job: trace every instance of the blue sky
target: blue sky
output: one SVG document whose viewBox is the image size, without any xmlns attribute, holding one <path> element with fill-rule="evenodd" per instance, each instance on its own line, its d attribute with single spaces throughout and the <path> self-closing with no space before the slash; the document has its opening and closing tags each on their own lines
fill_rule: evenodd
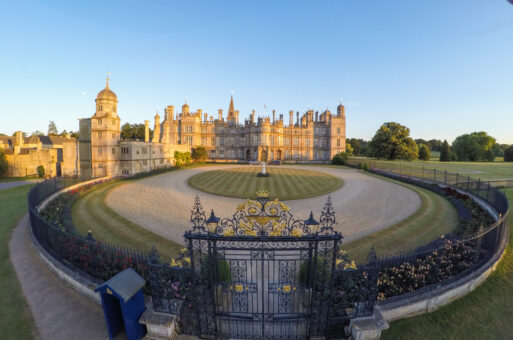
<svg viewBox="0 0 513 340">
<path fill-rule="evenodd" d="M 0 6 L 0 132 L 11 134 L 19 128 L 29 133 L 35 130 L 47 131 L 48 120 L 54 120 L 59 129 L 78 130 L 78 119 L 93 115 L 95 95 L 104 87 L 107 72 L 111 72 L 111 88 L 117 93 L 119 101 L 118 112 L 123 122 L 139 123 L 146 119 L 152 120 L 156 110 L 161 113 L 166 105 L 181 106 L 186 98 L 193 111 L 199 108 L 215 116 L 219 108 L 228 109 L 230 92 L 234 91 L 235 105 L 244 119 L 254 109 L 261 115 L 270 115 L 273 108 L 287 118 L 289 109 L 302 112 L 309 108 L 335 111 L 341 97 L 346 107 L 348 137 L 370 139 L 383 122 L 396 121 L 409 127 L 414 138 L 452 139 L 461 134 L 483 129 L 503 143 L 513 143 L 513 6 L 506 0 L 474 0 L 356 1 L 306 1 L 137 1 L 80 1 L 1 1 Z"/>
</svg>

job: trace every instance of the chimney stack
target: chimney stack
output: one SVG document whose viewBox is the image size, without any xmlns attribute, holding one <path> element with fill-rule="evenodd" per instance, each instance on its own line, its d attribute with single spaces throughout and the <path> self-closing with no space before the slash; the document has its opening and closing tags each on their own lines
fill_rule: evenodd
<svg viewBox="0 0 513 340">
<path fill-rule="evenodd" d="M 144 121 L 145 125 L 145 142 L 149 142 L 150 133 L 149 132 L 149 124 L 150 122 L 146 120 Z"/>
<path fill-rule="evenodd" d="M 275 124 L 276 123 L 275 116 L 276 111 L 273 109 L 272 114 L 273 112 L 273 124 Z"/>
<path fill-rule="evenodd" d="M 255 110 L 252 110 L 252 112 L 250 118 L 251 123 L 254 124 L 255 122 Z"/>
<path fill-rule="evenodd" d="M 299 111 L 296 112 L 297 120 L 297 125 L 299 126 L 300 125 L 299 116 Z"/>
<path fill-rule="evenodd" d="M 221 121 L 223 120 L 223 110 L 221 109 L 219 109 L 218 114 L 218 118 L 219 116 L 218 120 Z"/>
<path fill-rule="evenodd" d="M 293 112 L 291 109 L 289 112 L 289 126 L 292 126 L 293 124 Z"/>
<path fill-rule="evenodd" d="M 207 123 L 208 119 L 208 114 L 206 113 L 204 113 L 204 123 Z"/>
</svg>

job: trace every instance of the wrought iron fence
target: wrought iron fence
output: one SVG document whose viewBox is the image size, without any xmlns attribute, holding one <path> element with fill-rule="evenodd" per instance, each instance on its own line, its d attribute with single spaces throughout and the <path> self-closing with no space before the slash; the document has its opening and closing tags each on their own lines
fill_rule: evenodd
<svg viewBox="0 0 513 340">
<path fill-rule="evenodd" d="M 341 264 L 335 249 L 332 255 L 337 257 L 328 280 L 324 280 L 321 287 L 312 286 L 328 301 L 326 318 L 322 320 L 328 335 L 340 335 L 343 327 L 352 318 L 371 314 L 376 300 L 380 304 L 406 298 L 449 284 L 478 269 L 499 253 L 506 246 L 508 230 L 505 222 L 509 211 L 508 200 L 496 185 L 511 187 L 513 181 L 489 182 L 473 179 L 469 176 L 443 171 L 401 167 L 382 169 L 373 166 L 370 171 L 380 175 L 426 188 L 444 195 L 444 188 L 457 191 L 463 195 L 470 194 L 474 200 L 484 200 L 500 214 L 496 221 L 471 233 L 456 234 L 445 237 L 408 252 L 377 255 L 371 250 L 368 263 L 357 267 Z M 79 183 L 82 179 L 63 178 L 47 180 L 34 186 L 29 193 L 28 198 L 31 225 L 34 235 L 45 250 L 70 269 L 87 275 L 97 282 L 105 281 L 125 268 L 133 267 L 150 283 L 146 287 L 146 293 L 152 296 L 155 310 L 166 313 L 180 313 L 182 321 L 179 328 L 186 334 L 199 334 L 202 327 L 210 327 L 215 315 L 226 317 L 218 306 L 206 306 L 207 299 L 202 307 L 206 313 L 200 313 L 197 296 L 205 296 L 205 289 L 211 290 L 213 277 L 221 288 L 212 294 L 211 303 L 220 303 L 219 295 L 226 294 L 224 281 L 220 280 L 223 264 L 229 256 L 227 250 L 233 251 L 233 244 L 227 243 L 231 248 L 224 249 L 223 236 L 232 237 L 238 235 L 243 242 L 252 242 L 247 233 L 259 235 L 259 231 L 251 229 L 246 216 L 242 216 L 240 211 L 231 219 L 223 219 L 210 233 L 204 228 L 210 223 L 219 221 L 214 216 L 207 220 L 205 214 L 192 214 L 191 219 L 193 226 L 188 238 L 190 264 L 184 266 L 161 262 L 156 251 L 143 251 L 99 242 L 90 235 L 82 236 L 71 232 L 65 227 L 42 217 L 38 210 L 39 204 L 46 198 L 60 190 Z M 287 221 L 282 229 L 273 228 L 263 231 L 261 243 L 256 251 L 269 246 L 262 243 L 266 237 L 284 235 L 291 239 L 303 234 L 308 243 L 308 230 L 305 226 L 306 221 L 292 221 L 289 212 L 277 215 L 276 221 Z M 193 242 L 202 242 L 202 238 L 209 239 L 210 245 L 220 248 L 193 258 Z M 321 215 L 320 225 L 333 225 L 335 212 L 329 210 Z M 318 257 L 309 255 L 308 263 L 315 267 Z M 208 276 L 196 274 L 205 272 L 203 261 L 210 270 Z M 81 186 L 78 190 L 87 190 L 87 186 Z M 281 206 L 272 206 L 280 212 Z M 89 186 L 99 185 L 93 181 Z M 274 231 L 282 234 L 271 235 Z M 201 261 L 197 267 L 195 261 Z M 207 238 L 202 233 L 210 234 Z"/>
<path fill-rule="evenodd" d="M 388 254 L 378 254 L 377 259 L 377 265 L 379 269 L 378 303 L 386 303 L 410 297 L 445 286 L 467 275 L 481 267 L 505 248 L 508 238 L 507 218 L 509 211 L 508 199 L 500 189 L 513 186 L 513 180 L 491 181 L 482 181 L 467 175 L 434 169 L 430 169 L 383 163 L 368 161 L 369 170 L 373 173 L 428 189 L 442 195 L 452 190 L 463 195 L 469 194 L 473 200 L 483 200 L 496 210 L 498 216 L 492 223 L 471 232 L 463 232 L 459 234 L 442 235 L 439 239 L 412 250 Z M 459 201 L 454 198 L 453 203 L 456 207 L 460 216 L 465 209 Z M 354 167 L 362 168 L 362 163 L 357 160 L 350 160 L 347 165 Z M 481 211 L 486 214 L 490 212 Z"/>
</svg>

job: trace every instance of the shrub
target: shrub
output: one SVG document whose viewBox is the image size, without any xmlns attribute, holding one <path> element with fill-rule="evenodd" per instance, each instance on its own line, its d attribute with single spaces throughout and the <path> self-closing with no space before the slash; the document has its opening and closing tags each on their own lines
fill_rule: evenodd
<svg viewBox="0 0 513 340">
<path fill-rule="evenodd" d="M 316 267 L 316 281 L 322 281 L 329 280 L 330 276 L 330 269 L 326 263 L 321 259 L 315 256 L 314 261 L 311 265 Z M 305 261 L 300 265 L 299 281 L 304 284 L 308 284 L 308 279 L 309 261 Z"/>
<path fill-rule="evenodd" d="M 335 155 L 332 160 L 332 164 L 339 165 L 344 165 L 347 161 L 349 158 L 349 154 L 346 153 L 346 152 L 342 152 Z"/>
<path fill-rule="evenodd" d="M 217 273 L 219 282 L 231 282 L 231 271 L 229 263 L 224 259 L 217 259 Z M 210 281 L 210 270 L 212 267 L 212 257 L 209 253 L 203 256 L 203 260 L 201 264 L 201 268 L 202 278 L 206 281 Z"/>
<path fill-rule="evenodd" d="M 39 165 L 36 169 L 38 176 L 39 177 L 41 178 L 44 177 L 45 173 L 45 170 L 43 166 L 41 165 Z"/>
</svg>

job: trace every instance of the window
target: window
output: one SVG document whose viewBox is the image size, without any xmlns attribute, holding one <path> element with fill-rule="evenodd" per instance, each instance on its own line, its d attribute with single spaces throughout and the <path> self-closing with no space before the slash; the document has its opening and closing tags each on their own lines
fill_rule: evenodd
<svg viewBox="0 0 513 340">
<path fill-rule="evenodd" d="M 143 165 L 145 165 L 145 167 L 148 163 L 146 159 L 144 160 L 143 161 Z"/>
<path fill-rule="evenodd" d="M 340 147 L 340 139 L 337 139 L 337 147 Z"/>
<path fill-rule="evenodd" d="M 294 138 L 294 146 L 298 146 L 299 142 L 298 144 L 298 138 L 296 138 L 298 137 Z"/>
<path fill-rule="evenodd" d="M 112 148 L 112 154 L 115 154 L 115 148 Z"/>
<path fill-rule="evenodd" d="M 98 125 L 100 125 L 101 127 L 102 123 L 102 119 L 99 119 L 98 121 Z"/>
<path fill-rule="evenodd" d="M 337 134 L 340 134 L 340 127 L 337 127 Z"/>
<path fill-rule="evenodd" d="M 310 139 L 308 138 L 306 138 L 305 143 L 305 144 L 308 148 L 310 145 Z"/>
<path fill-rule="evenodd" d="M 102 155 L 102 148 L 100 148 L 102 147 L 98 148 L 98 155 Z"/>
</svg>

